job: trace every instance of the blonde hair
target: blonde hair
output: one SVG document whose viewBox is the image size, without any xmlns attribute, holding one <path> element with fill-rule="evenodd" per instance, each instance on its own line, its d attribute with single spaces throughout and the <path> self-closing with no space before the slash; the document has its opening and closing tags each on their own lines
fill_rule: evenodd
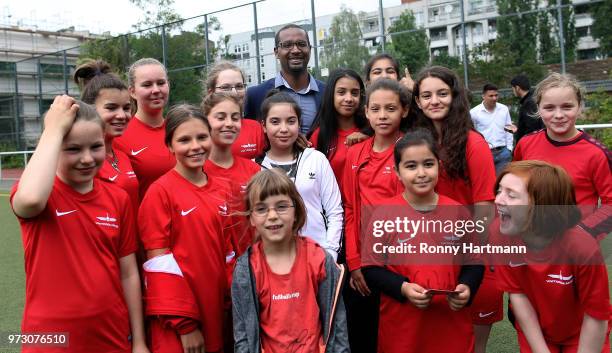
<svg viewBox="0 0 612 353">
<path fill-rule="evenodd" d="M 534 98 L 537 105 L 539 105 L 543 94 L 548 90 L 554 88 L 560 88 L 567 87 L 573 90 L 579 104 L 581 106 L 584 104 L 585 90 L 583 86 L 577 81 L 575 77 L 569 74 L 551 73 L 547 77 L 537 84 L 534 93 Z"/>
<path fill-rule="evenodd" d="M 306 221 L 306 208 L 302 199 L 293 182 L 289 179 L 285 173 L 274 168 L 262 170 L 252 177 L 247 186 L 246 201 L 246 206 L 247 212 L 251 212 L 255 204 L 262 201 L 271 196 L 286 195 L 291 199 L 295 208 L 295 218 L 292 227 L 294 234 L 299 233 Z"/>
<path fill-rule="evenodd" d="M 128 86 L 132 88 L 135 84 L 135 73 L 138 68 L 142 66 L 151 65 L 157 65 L 162 67 L 167 77 L 168 73 L 166 68 L 161 62 L 156 59 L 152 58 L 141 58 L 133 63 L 128 70 Z"/>
<path fill-rule="evenodd" d="M 204 85 L 203 89 L 204 91 L 204 95 L 214 92 L 217 84 L 217 80 L 221 72 L 228 70 L 232 70 L 240 73 L 243 83 L 245 82 L 245 78 L 244 74 L 240 68 L 234 64 L 228 61 L 220 61 L 212 67 L 212 68 L 207 74 L 206 80 L 204 81 Z"/>
</svg>

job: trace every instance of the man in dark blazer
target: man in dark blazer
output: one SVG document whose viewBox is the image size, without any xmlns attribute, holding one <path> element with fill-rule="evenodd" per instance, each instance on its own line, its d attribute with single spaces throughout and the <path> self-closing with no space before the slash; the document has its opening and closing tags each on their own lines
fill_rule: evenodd
<svg viewBox="0 0 612 353">
<path fill-rule="evenodd" d="M 264 82 L 259 85 L 248 88 L 245 100 L 245 117 L 254 119 L 261 120 L 261 105 L 268 92 L 274 88 L 289 93 L 299 105 L 302 111 L 300 132 L 305 134 L 309 131 L 319 109 L 325 88 L 325 84 L 308 73 L 307 66 L 310 58 L 311 46 L 307 32 L 299 26 L 294 24 L 288 24 L 280 29 L 275 36 L 275 45 L 274 52 L 281 65 L 281 71 L 273 78 Z"/>
</svg>

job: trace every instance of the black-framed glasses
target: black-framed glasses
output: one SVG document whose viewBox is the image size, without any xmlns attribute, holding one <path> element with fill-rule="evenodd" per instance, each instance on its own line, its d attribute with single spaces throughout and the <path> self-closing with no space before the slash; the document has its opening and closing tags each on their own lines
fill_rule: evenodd
<svg viewBox="0 0 612 353">
<path fill-rule="evenodd" d="M 255 206 L 252 210 L 252 214 L 259 217 L 263 217 L 267 216 L 270 210 L 274 209 L 277 214 L 282 215 L 287 214 L 291 208 L 295 207 L 293 204 L 289 203 L 279 203 L 274 207 L 270 207 L 264 204 L 260 204 Z"/>
<path fill-rule="evenodd" d="M 295 46 L 297 46 L 299 50 L 305 49 L 310 47 L 308 42 L 301 40 L 299 40 L 294 42 L 292 41 L 286 41 L 280 42 L 278 43 L 278 47 L 283 48 L 281 49 L 289 50 L 293 48 Z"/>
<path fill-rule="evenodd" d="M 229 92 L 233 90 L 238 91 L 243 91 L 247 88 L 246 87 L 243 83 L 237 83 L 239 84 L 233 85 L 226 84 L 219 86 L 214 87 L 225 92 Z"/>
</svg>

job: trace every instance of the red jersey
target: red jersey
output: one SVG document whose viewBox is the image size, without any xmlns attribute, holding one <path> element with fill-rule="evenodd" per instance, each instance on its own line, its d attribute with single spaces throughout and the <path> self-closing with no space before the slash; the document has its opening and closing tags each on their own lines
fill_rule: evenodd
<svg viewBox="0 0 612 353">
<path fill-rule="evenodd" d="M 355 127 L 347 130 L 338 129 L 338 133 L 337 137 L 336 146 L 330 150 L 331 159 L 329 156 L 328 158 L 333 171 L 340 188 L 342 190 L 342 186 L 341 182 L 343 174 L 346 157 L 349 147 L 345 145 L 346 139 L 349 135 L 355 132 L 359 132 L 359 129 Z M 317 148 L 319 132 L 319 127 L 313 133 L 310 139 L 310 141 L 315 149 Z"/>
<path fill-rule="evenodd" d="M 275 353 L 298 352 L 320 352 L 324 346 L 322 339 L 322 328 L 319 307 L 317 301 L 317 294 L 319 285 L 325 278 L 325 252 L 314 241 L 298 236 L 296 240 L 296 258 L 289 274 L 276 274 L 270 269 L 260 242 L 254 246 L 250 261 L 255 277 L 257 296 L 259 303 L 259 317 L 262 351 Z"/>
<path fill-rule="evenodd" d="M 470 307 L 455 311 L 450 308 L 445 295 L 434 295 L 427 309 L 419 309 L 407 300 L 402 303 L 382 292 L 381 297 L 378 339 L 379 351 L 387 353 L 434 352 L 450 352 L 463 353 L 472 351 L 474 343 L 473 327 Z M 437 289 L 454 290 L 458 283 L 462 260 L 462 256 L 451 253 L 423 254 L 418 252 L 413 254 L 388 254 L 378 261 L 388 269 L 427 289 Z M 374 219 L 394 219 L 398 216 L 413 219 L 424 217 L 428 220 L 451 220 L 468 217 L 469 213 L 461 208 L 458 202 L 439 194 L 438 208 L 430 212 L 424 213 L 415 210 L 404 200 L 402 193 L 379 203 L 392 208 L 379 209 L 382 215 L 373 214 Z M 405 234 L 389 233 L 383 238 L 386 245 L 396 246 L 406 242 L 419 248 L 421 243 L 431 245 L 461 245 L 463 240 L 452 232 L 448 234 L 429 232 L 425 234 L 419 233 L 409 240 Z M 473 263 L 473 260 L 468 260 L 464 263 Z M 474 257 L 468 254 L 463 256 Z"/>
<path fill-rule="evenodd" d="M 542 332 L 547 343 L 555 345 L 574 345 L 578 343 L 583 318 L 585 313 L 598 320 L 609 320 L 611 316 L 610 300 L 606 267 L 597 242 L 587 233 L 578 227 L 571 228 L 561 237 L 555 240 L 544 250 L 537 252 L 533 251 L 521 256 L 513 255 L 507 266 L 496 266 L 498 281 L 503 290 L 510 293 L 521 293 L 527 296 L 537 315 Z M 520 237 L 506 237 L 497 233 L 492 231 L 491 235 L 503 242 L 514 241 L 524 246 Z"/>
<path fill-rule="evenodd" d="M 169 248 L 172 253 L 193 293 L 201 313 L 202 331 L 207 351 L 217 351 L 223 347 L 223 337 L 222 332 L 224 293 L 227 286 L 226 279 L 226 256 L 231 250 L 225 237 L 226 222 L 225 211 L 218 206 L 218 199 L 223 198 L 219 192 L 220 184 L 213 178 L 209 177 L 206 185 L 202 187 L 194 185 L 172 169 L 152 184 L 141 204 L 138 216 L 138 223 L 143 245 L 146 250 Z"/>
<path fill-rule="evenodd" d="M 114 140 L 114 146 L 125 153 L 130 159 L 131 164 L 137 176 L 139 184 L 139 194 L 140 200 L 142 200 L 149 186 L 158 178 L 174 167 L 176 163 L 175 157 L 170 152 L 164 142 L 165 134 L 165 121 L 160 127 L 152 127 L 144 123 L 134 116 L 131 119 L 123 135 Z"/>
<path fill-rule="evenodd" d="M 368 216 L 361 214 L 362 206 L 378 204 L 385 199 L 402 193 L 404 188 L 394 171 L 393 146 L 382 152 L 373 152 L 374 137 L 371 137 L 362 142 L 352 146 L 348 150 L 342 180 L 343 185 L 342 190 L 345 214 L 346 261 L 350 271 L 361 268 L 361 220 Z"/>
<path fill-rule="evenodd" d="M 115 169 L 107 158 L 98 172 L 97 176 L 100 180 L 114 184 L 120 187 L 128 193 L 135 213 L 137 212 L 139 204 L 139 183 L 128 156 L 120 150 L 114 148 L 114 152 L 117 159 L 117 169 Z"/>
<path fill-rule="evenodd" d="M 254 159 L 263 153 L 266 144 L 265 135 L 261 123 L 255 120 L 244 118 L 241 121 L 241 130 L 236 140 L 232 146 L 232 155 L 248 159 Z"/>
<path fill-rule="evenodd" d="M 525 136 L 518 143 L 514 151 L 514 160 L 540 160 L 561 166 L 571 176 L 574 186 L 577 204 L 582 206 L 581 210 L 586 219 L 582 222 L 590 228 L 588 232 L 595 236 L 600 233 L 609 234 L 609 223 L 606 229 L 597 229 L 602 227 L 606 228 L 605 223 L 612 215 L 612 159 L 610 151 L 602 144 L 587 134 L 583 132 L 571 140 L 562 142 L 555 141 L 549 138 L 545 129 Z M 599 199 L 601 199 L 601 207 L 596 211 Z"/>
<path fill-rule="evenodd" d="M 464 205 L 473 205 L 478 202 L 491 201 L 495 199 L 494 188 L 496 177 L 492 154 L 486 141 L 480 134 L 472 130 L 469 130 L 466 146 L 466 157 L 467 165 L 466 174 L 469 181 L 466 181 L 460 178 L 450 178 L 444 169 L 444 165 L 441 163 L 438 183 L 436 187 L 436 191 L 453 199 Z"/>
<path fill-rule="evenodd" d="M 44 352 L 131 352 L 129 316 L 123 294 L 119 259 L 135 252 L 137 247 L 134 218 L 128 195 L 118 187 L 95 179 L 93 189 L 85 194 L 80 194 L 56 177 L 46 207 L 39 215 L 27 219 L 19 218 L 24 249 L 26 282 L 25 306 L 21 329 L 23 333 L 65 332 L 69 334 L 69 347 L 56 348 L 46 347 Z M 40 348 L 30 348 L 23 346 L 23 352 L 38 352 Z M 18 186 L 14 185 L 11 195 L 11 203 Z"/>
<path fill-rule="evenodd" d="M 229 207 L 228 214 L 231 214 L 236 211 L 240 212 L 245 211 L 245 202 L 246 188 L 249 181 L 253 176 L 261 170 L 261 166 L 250 160 L 235 156 L 233 166 L 226 168 L 220 167 L 210 160 L 206 160 L 203 168 L 209 177 L 213 178 L 221 184 L 225 188 L 224 192 L 230 196 L 226 200 Z M 253 232 L 245 217 L 232 217 L 236 228 L 232 232 L 232 244 L 238 255 L 241 255 L 252 243 Z"/>
</svg>

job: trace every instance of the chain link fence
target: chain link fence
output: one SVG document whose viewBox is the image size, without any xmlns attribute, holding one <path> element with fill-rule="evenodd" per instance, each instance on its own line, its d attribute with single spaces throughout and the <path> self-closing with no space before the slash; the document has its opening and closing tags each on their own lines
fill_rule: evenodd
<svg viewBox="0 0 612 353">
<path fill-rule="evenodd" d="M 322 15 L 316 12 L 327 5 L 324 0 L 295 0 L 289 5 L 281 0 L 267 0 L 254 2 L 110 38 L 93 39 L 80 46 L 11 63 L 0 63 L 0 151 L 18 151 L 31 149 L 36 145 L 42 126 L 42 117 L 56 95 L 66 93 L 78 97 L 79 90 L 72 80 L 73 69 L 85 58 L 103 58 L 124 76 L 131 62 L 144 57 L 155 57 L 167 66 L 171 86 L 170 103 L 183 102 L 199 103 L 207 69 L 220 59 L 230 60 L 243 69 L 249 87 L 274 77 L 280 68 L 274 54 L 274 34 L 285 23 L 298 23 L 309 32 L 312 47 L 309 68 L 316 77 L 323 79 L 337 66 L 347 66 L 362 72 L 364 63 L 373 54 L 389 51 L 400 60 L 402 68 L 407 67 L 413 75 L 424 66 L 432 64 L 444 65 L 456 71 L 473 94 L 473 105 L 480 103 L 480 90 L 485 83 L 492 82 L 498 85 L 504 103 L 514 106 L 519 102 L 512 96 L 509 81 L 516 74 L 527 74 L 534 84 L 550 71 L 567 72 L 575 75 L 595 98 L 587 101 L 588 106 L 607 104 L 612 87 L 610 72 L 612 61 L 593 35 L 594 13 L 602 0 L 560 0 L 544 3 L 533 0 L 421 0 L 399 5 L 386 1 L 371 2 L 370 7 L 358 11 L 343 7 L 338 14 Z M 586 113 L 584 123 L 608 123 L 611 118 Z M 610 128 L 600 133 L 610 134 Z"/>
</svg>

